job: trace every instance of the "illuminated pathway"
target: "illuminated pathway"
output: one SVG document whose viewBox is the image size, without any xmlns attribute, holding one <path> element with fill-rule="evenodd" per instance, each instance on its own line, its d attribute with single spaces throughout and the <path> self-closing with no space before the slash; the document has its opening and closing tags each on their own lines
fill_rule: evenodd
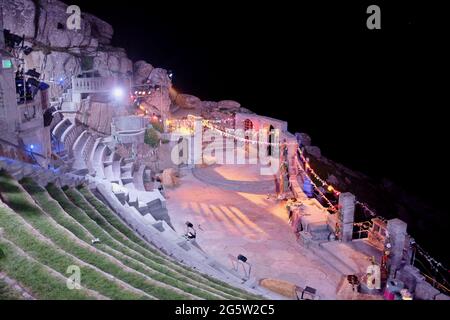
<svg viewBox="0 0 450 320">
<path fill-rule="evenodd" d="M 197 230 L 197 241 L 202 248 L 223 264 L 232 268 L 228 255 L 243 254 L 253 266 L 252 275 L 258 279 L 269 278 L 285 280 L 303 287 L 308 286 L 316 288 L 322 299 L 336 299 L 336 288 L 340 280 L 340 275 L 311 252 L 297 243 L 296 238 L 288 223 L 288 216 L 284 203 L 267 198 L 267 193 L 263 194 L 257 190 L 258 180 L 265 189 L 271 184 L 273 193 L 274 187 L 273 177 L 259 176 L 259 167 L 246 165 L 229 165 L 225 166 L 214 166 L 195 170 L 195 175 L 201 178 L 200 180 L 190 173 L 183 177 L 178 188 L 165 190 L 169 199 L 167 204 L 173 225 L 180 234 L 185 233 L 185 221 L 191 221 Z M 244 185 L 245 192 L 238 192 L 236 186 Z M 244 182 L 252 182 L 250 186 Z M 214 181 L 207 182 L 212 177 Z"/>
</svg>

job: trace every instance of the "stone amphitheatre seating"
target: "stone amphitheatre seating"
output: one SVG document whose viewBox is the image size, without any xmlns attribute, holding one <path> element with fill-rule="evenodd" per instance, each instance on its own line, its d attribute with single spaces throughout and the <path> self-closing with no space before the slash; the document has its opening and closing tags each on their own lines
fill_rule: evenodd
<svg viewBox="0 0 450 320">
<path fill-rule="evenodd" d="M 92 169 L 91 173 L 103 179 L 105 176 L 103 164 L 106 157 L 106 152 L 109 150 L 106 145 L 100 142 L 99 141 L 94 148 L 94 152 L 92 154 L 91 161 L 90 159 L 91 164 L 90 165 Z"/>
<path fill-rule="evenodd" d="M 107 147 L 108 140 L 97 139 L 82 126 L 66 122 L 54 128 L 55 133 L 69 146 L 79 165 L 89 167 L 90 174 L 77 175 L 49 170 L 0 159 L 0 166 L 5 167 L 18 179 L 29 177 L 21 182 L 24 187 L 0 171 L 0 197 L 19 212 L 24 209 L 23 217 L 36 228 L 50 229 L 37 231 L 52 237 L 38 245 L 29 245 L 34 263 L 43 270 L 55 269 L 56 273 L 62 274 L 68 264 L 81 264 L 90 275 L 86 278 L 81 291 L 76 290 L 81 297 L 115 299 L 189 299 L 256 298 L 247 292 L 261 294 L 250 287 L 253 282 L 243 285 L 238 275 L 218 263 L 202 251 L 195 242 L 177 234 L 171 226 L 164 198 L 158 190 L 146 191 L 143 185 L 145 166 L 137 166 L 129 159 L 124 159 Z M 29 277 L 24 285 L 37 291 L 36 296 L 46 298 L 78 298 L 68 291 L 60 297 L 55 297 L 35 283 L 34 277 Z M 0 229 L 12 219 L 3 219 L 4 213 L 0 214 Z M 76 188 L 82 183 L 87 194 L 80 194 Z M 93 247 L 90 241 L 96 237 L 102 240 Z M 55 250 L 41 255 L 36 250 Z M 54 270 L 46 273 L 48 278 L 55 274 Z M 50 287 L 56 279 L 47 279 Z M 27 234 L 26 229 L 20 231 L 21 237 Z M 8 229 L 8 237 L 16 234 Z M 46 219 L 44 223 L 37 222 L 36 219 Z M 18 228 L 15 221 L 10 228 Z M 70 189 L 62 189 L 58 186 L 68 186 Z M 156 248 L 147 252 L 148 246 Z M 126 237 L 119 234 L 126 231 Z M 46 214 L 38 214 L 45 209 Z M 8 272 L 18 272 L 15 268 Z M 60 284 L 65 287 L 65 279 Z M 131 243 L 137 239 L 139 244 Z M 30 210 L 37 214 L 30 215 Z M 236 289 L 228 284 L 241 288 Z M 59 261 L 65 261 L 62 266 Z M 175 277 L 180 272 L 180 278 Z"/>
<path fill-rule="evenodd" d="M 73 157 L 73 149 L 74 144 L 81 134 L 85 129 L 81 126 L 79 126 L 74 123 L 73 123 L 65 130 L 61 137 L 61 141 L 63 144 L 64 148 L 67 153 L 69 157 Z"/>
<path fill-rule="evenodd" d="M 116 197 L 115 198 L 104 184 L 98 184 L 96 189 L 106 203 L 120 216 L 123 221 L 139 235 L 159 248 L 166 253 L 183 261 L 192 266 L 196 269 L 224 280 L 229 281 L 238 276 L 215 261 L 192 243 L 181 237 L 169 226 L 163 221 L 155 221 L 148 215 L 143 215 L 137 210 L 126 203 L 121 203 Z"/>
<path fill-rule="evenodd" d="M 79 170 L 84 169 L 88 169 L 87 161 L 89 158 L 93 148 L 95 144 L 95 140 L 94 136 L 90 134 L 86 129 L 81 134 L 76 140 L 74 144 L 72 153 L 75 160 L 74 165 L 73 163 L 73 168 Z"/>
<path fill-rule="evenodd" d="M 88 156 L 87 161 L 87 166 L 89 170 L 89 174 L 93 175 L 94 174 L 96 170 L 94 168 L 94 157 L 96 156 L 96 152 L 100 144 L 101 144 L 102 138 L 97 138 L 94 143 L 92 147 L 91 151 Z"/>
<path fill-rule="evenodd" d="M 78 188 L 61 188 L 54 184 L 39 186 L 33 179 L 27 178 L 19 182 L 4 172 L 0 172 L 0 227 L 2 231 L 0 243 L 6 253 L 1 262 L 2 270 L 12 278 L 19 279 L 21 283 L 35 299 L 98 299 L 102 300 L 115 299 L 163 299 L 167 300 L 182 299 L 259 299 L 261 292 L 242 285 L 237 277 L 217 267 L 215 263 L 202 252 L 194 247 L 187 247 L 182 244 L 183 239 L 176 238 L 172 231 L 162 223 L 151 226 L 143 223 L 144 218 L 138 213 L 124 206 L 109 192 L 103 193 L 111 207 L 118 210 L 113 211 L 97 199 L 94 193 L 86 186 Z M 80 290 L 67 290 L 65 274 L 68 265 L 78 265 L 83 268 L 83 279 Z M 93 245 L 91 240 L 99 237 L 100 242 Z M 125 218 L 120 220 L 116 214 Z"/>
<path fill-rule="evenodd" d="M 129 163 L 121 167 L 122 172 L 121 181 L 122 179 L 122 184 L 130 190 L 146 191 L 144 184 L 144 178 L 146 167 L 147 166 L 143 165 L 139 166 L 138 170 L 135 170 L 135 166 L 133 163 Z"/>
<path fill-rule="evenodd" d="M 121 180 L 123 185 L 128 187 L 128 185 L 133 185 L 133 168 L 134 164 L 131 162 L 127 164 L 122 166 L 121 169 Z"/>
<path fill-rule="evenodd" d="M 11 176 L 17 180 L 27 177 L 33 178 L 38 184 L 44 186 L 51 182 L 71 186 L 75 186 L 81 184 L 86 180 L 83 177 L 77 176 L 70 173 L 66 173 L 59 170 L 50 169 L 44 168 L 36 164 L 30 164 L 7 158 L 0 157 L 0 169 L 6 170 Z"/>
<path fill-rule="evenodd" d="M 112 171 L 113 177 L 110 181 L 118 183 L 121 181 L 121 167 L 123 162 L 123 158 L 119 158 L 119 160 L 117 160 L 113 161 L 112 166 Z"/>
<path fill-rule="evenodd" d="M 70 120 L 68 119 L 64 119 L 56 125 L 52 132 L 53 136 L 57 139 L 61 141 L 62 141 L 62 136 L 63 134 L 68 128 L 72 124 Z"/>
<path fill-rule="evenodd" d="M 145 173 L 146 169 L 146 166 L 142 165 L 139 168 L 139 170 L 135 171 L 133 175 L 133 184 L 136 189 L 140 191 L 145 191 L 144 178 Z"/>
<path fill-rule="evenodd" d="M 113 182 L 119 183 L 120 178 L 120 174 L 116 180 L 115 177 L 113 167 L 115 162 L 117 167 L 117 162 L 119 157 L 116 153 L 111 151 L 108 149 L 109 154 L 107 154 L 103 164 L 104 164 L 104 172 L 106 180 Z"/>
<path fill-rule="evenodd" d="M 127 201 L 140 212 L 145 214 L 150 213 L 157 219 L 165 219 L 170 225 L 170 221 L 165 204 L 165 200 L 158 190 L 150 191 L 146 191 L 144 183 L 144 177 L 146 170 L 146 165 L 136 166 L 132 159 L 125 159 L 108 147 L 107 143 L 103 143 L 103 139 L 97 138 L 82 125 L 75 123 L 71 123 L 69 119 L 64 119 L 55 126 L 54 132 L 65 144 L 74 160 L 72 167 L 79 174 L 83 174 L 87 172 L 97 180 L 113 184 L 112 193 L 122 202 Z M 130 120 L 142 121 L 142 119 L 136 118 L 129 118 L 124 120 L 131 121 Z"/>
<path fill-rule="evenodd" d="M 165 199 L 158 190 L 146 191 L 144 184 L 144 176 L 146 172 L 146 165 L 137 166 L 131 159 L 126 159 L 122 157 L 108 146 L 108 139 L 97 139 L 83 126 L 70 124 L 61 136 L 71 145 L 76 164 L 73 169 L 89 169 L 90 174 L 86 175 L 87 182 L 91 187 L 95 187 L 96 193 L 101 201 L 107 204 L 130 227 L 143 238 L 178 260 L 186 262 L 191 266 L 199 269 L 206 273 L 225 280 L 237 279 L 235 274 L 209 257 L 191 240 L 189 241 L 175 232 L 171 226 Z M 77 133 L 76 139 L 72 142 L 72 136 Z"/>
</svg>

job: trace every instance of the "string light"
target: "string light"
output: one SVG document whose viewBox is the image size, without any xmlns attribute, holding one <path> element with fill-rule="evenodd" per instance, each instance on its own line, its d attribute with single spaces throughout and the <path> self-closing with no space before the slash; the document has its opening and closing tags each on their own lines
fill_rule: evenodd
<svg viewBox="0 0 450 320">
<path fill-rule="evenodd" d="M 443 264 L 437 261 L 426 252 L 418 245 L 416 244 L 417 251 L 416 252 L 425 259 L 434 270 L 438 272 L 439 268 L 447 272 L 450 272 L 449 268 L 445 268 Z M 305 163 L 305 168 L 323 185 L 321 186 L 327 187 L 327 191 L 334 192 L 339 196 L 340 192 L 320 178 L 314 171 L 309 164 L 307 160 L 304 156 L 300 148 L 298 150 L 303 162 Z M 374 218 L 377 218 L 387 223 L 387 219 L 379 215 L 374 211 L 366 204 L 359 201 L 355 201 L 355 204 L 360 206 L 364 211 Z M 312 181 L 311 183 L 316 189 L 319 193 L 329 204 L 331 203 L 316 186 Z M 308 174 L 302 168 L 297 158 L 296 158 L 298 167 L 306 174 L 306 176 L 310 179 Z M 441 275 L 445 282 L 448 283 L 445 277 Z M 441 285 L 442 288 L 448 290 L 445 286 Z M 361 223 L 360 226 L 364 226 L 364 223 Z M 430 277 L 435 281 L 434 277 Z"/>
<path fill-rule="evenodd" d="M 202 124 L 206 127 L 217 132 L 223 136 L 225 137 L 232 138 L 238 141 L 246 143 L 258 144 L 266 146 L 270 146 L 275 147 L 293 145 L 297 146 L 299 144 L 296 142 L 274 143 L 247 139 L 228 133 L 221 130 L 211 125 L 209 120 L 202 120 Z"/>
<path fill-rule="evenodd" d="M 308 161 L 304 156 L 303 153 L 299 147 L 298 151 L 303 162 L 306 170 L 320 183 L 322 187 L 326 188 L 329 192 L 333 192 L 335 196 L 338 196 L 342 193 L 339 191 L 333 186 L 329 184 L 320 177 L 311 167 Z M 300 163 L 298 165 L 301 167 Z M 297 160 L 298 162 L 298 157 Z"/>
<path fill-rule="evenodd" d="M 338 207 L 332 203 L 311 178 L 311 176 L 330 192 L 337 196 L 341 194 L 336 188 L 322 179 L 313 169 L 310 165 L 307 159 L 300 148 L 298 148 L 298 153 L 304 165 L 302 166 L 297 156 L 295 158 L 295 163 L 298 168 L 309 180 L 312 186 L 325 201 L 329 207 L 327 209 L 337 213 Z M 297 141 L 294 143 L 290 142 L 279 144 L 281 143 L 275 143 L 265 142 L 247 139 L 240 137 L 219 129 L 213 126 L 212 123 L 224 123 L 224 120 L 206 120 L 199 118 L 196 119 L 201 119 L 203 126 L 219 133 L 224 137 L 232 138 L 238 141 L 247 143 L 267 145 L 267 146 L 294 145 L 298 145 Z M 450 270 L 444 268 L 443 264 L 437 261 L 424 251 L 420 246 L 416 245 L 417 251 L 420 255 L 426 259 L 429 264 L 437 270 L 439 267 L 448 272 L 450 272 Z M 378 218 L 383 221 L 387 222 L 387 219 L 378 215 L 366 204 L 359 201 L 355 201 L 355 204 L 360 206 L 364 211 L 374 218 Z M 233 121 L 233 119 L 226 119 L 225 123 L 229 121 Z M 194 125 L 192 121 L 186 120 L 192 125 Z M 363 222 L 364 226 L 368 222 Z M 184 119 L 182 123 L 186 123 Z"/>
<path fill-rule="evenodd" d="M 297 156 L 295 159 L 296 162 L 295 162 L 298 168 L 309 180 L 314 189 L 318 192 L 321 197 L 325 200 L 329 207 L 326 209 L 328 209 L 334 212 L 337 212 L 338 210 L 336 207 L 326 196 L 320 189 L 312 180 L 309 176 L 307 172 L 303 169 L 299 161 Z"/>
</svg>

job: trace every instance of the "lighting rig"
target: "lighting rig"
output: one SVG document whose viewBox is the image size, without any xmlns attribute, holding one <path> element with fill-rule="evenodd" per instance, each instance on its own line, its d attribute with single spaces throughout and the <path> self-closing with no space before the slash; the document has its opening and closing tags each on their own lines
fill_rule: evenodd
<svg viewBox="0 0 450 320">
<path fill-rule="evenodd" d="M 22 104 L 33 100 L 39 90 L 43 91 L 48 89 L 49 85 L 45 83 L 40 81 L 41 74 L 34 69 L 31 69 L 26 72 L 25 73 L 23 68 L 19 67 L 16 73 L 16 80 L 15 78 L 16 86 L 17 100 L 18 104 Z"/>
<path fill-rule="evenodd" d="M 161 86 L 159 85 L 154 85 L 146 84 L 144 85 L 136 86 L 133 88 L 134 90 L 131 96 L 131 98 L 135 107 L 139 107 L 142 100 L 148 97 L 153 93 L 161 90 Z"/>
<path fill-rule="evenodd" d="M 21 36 L 11 33 L 10 30 L 4 29 L 4 33 L 5 43 L 6 47 L 10 49 L 12 54 L 16 57 L 18 57 L 19 52 L 22 51 L 25 55 L 29 55 L 33 50 L 34 49 L 30 47 L 25 45 L 25 35 Z"/>
<path fill-rule="evenodd" d="M 29 55 L 34 49 L 25 45 L 25 35 L 21 36 L 11 33 L 10 30 L 5 29 L 4 32 L 5 43 L 6 47 L 19 63 L 16 74 L 15 79 L 17 98 L 17 103 L 22 104 L 33 100 L 39 90 L 43 91 L 48 89 L 49 85 L 40 81 L 41 74 L 34 69 L 30 69 L 25 72 L 23 64 L 24 64 L 24 60 L 19 58 L 21 52 L 25 55 Z"/>
</svg>

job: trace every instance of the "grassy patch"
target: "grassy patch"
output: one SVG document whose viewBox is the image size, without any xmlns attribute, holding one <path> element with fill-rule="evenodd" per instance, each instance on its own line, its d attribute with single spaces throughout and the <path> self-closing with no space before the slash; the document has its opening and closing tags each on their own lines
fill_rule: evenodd
<svg viewBox="0 0 450 320">
<path fill-rule="evenodd" d="M 12 277 L 28 288 L 36 298 L 44 300 L 78 300 L 95 299 L 83 291 L 77 290 L 68 290 L 66 286 L 66 282 L 51 275 L 42 264 L 29 259 L 19 253 L 15 247 L 0 240 L 5 249 L 7 257 L 4 259 L 0 260 L 0 268 L 6 272 L 11 277 Z M 15 299 L 15 295 L 11 293 L 5 293 L 13 299 Z M 0 300 L 7 298 L 0 295 Z"/>
<path fill-rule="evenodd" d="M 155 280 L 202 298 L 209 299 L 216 299 L 220 297 L 199 289 L 195 286 L 186 284 L 186 279 L 179 279 L 176 273 L 172 272 L 163 266 L 143 257 L 126 246 L 122 244 L 128 240 L 125 236 L 121 235 L 118 231 L 111 227 L 103 217 L 96 212 L 83 197 L 83 196 L 73 189 L 66 189 L 67 198 L 61 190 L 53 185 L 49 185 L 48 188 L 52 197 L 60 203 L 65 211 L 62 214 L 68 213 L 77 223 L 66 226 L 70 229 L 81 229 L 80 225 L 86 228 L 95 237 L 101 239 L 101 243 L 96 245 L 97 249 L 101 250 L 111 255 L 127 266 Z M 41 199 L 41 205 L 47 207 L 48 203 L 53 201 Z M 61 211 L 60 207 L 52 211 L 53 216 L 56 211 Z M 116 235 L 117 239 L 112 238 L 110 233 Z M 79 235 L 82 231 L 78 230 Z"/>
<path fill-rule="evenodd" d="M 143 248 L 140 255 L 135 249 L 141 249 L 132 242 L 125 236 L 119 232 L 101 215 L 86 201 L 82 194 L 74 189 L 66 189 L 65 192 L 68 198 L 86 214 L 91 219 L 99 226 L 90 226 L 89 230 L 94 233 L 107 237 L 109 245 L 115 249 L 144 264 L 159 272 L 159 273 L 148 274 L 155 279 L 176 287 L 182 290 L 206 299 L 216 299 L 220 297 L 212 295 L 196 288 L 195 283 L 185 284 L 191 282 L 189 278 L 184 277 L 168 268 L 163 264 L 154 262 L 152 258 L 146 257 L 141 253 L 147 253 Z M 136 264 L 130 264 L 130 266 L 146 274 L 146 270 Z M 64 208 L 70 210 L 74 213 L 75 208 Z"/>
<path fill-rule="evenodd" d="M 93 265 L 104 271 L 116 276 L 120 279 L 122 275 L 125 278 L 132 276 L 121 270 L 121 268 L 88 249 L 74 243 L 68 233 L 55 226 L 53 221 L 47 216 L 36 206 L 30 202 L 17 185 L 8 177 L 0 173 L 0 190 L 2 197 L 14 211 L 43 235 L 60 248 L 89 264 Z M 17 217 L 11 216 L 6 219 L 2 217 L 2 227 L 7 238 L 28 253 L 40 262 L 50 267 L 61 274 L 65 274 L 68 266 L 80 264 L 75 259 L 41 240 L 25 228 L 23 222 Z M 82 285 L 113 299 L 140 299 L 144 295 L 137 294 L 126 289 L 120 286 L 90 266 L 80 266 L 82 277 Z"/>
<path fill-rule="evenodd" d="M 51 275 L 43 264 L 32 260 L 21 254 L 13 244 L 4 240 L 0 240 L 1 245 L 5 254 L 4 258 L 0 259 L 0 269 L 5 271 L 9 276 L 14 278 L 32 291 L 34 295 L 40 299 L 93 299 L 87 293 L 77 290 L 69 290 L 66 285 L 66 282 Z M 35 250 L 40 251 L 45 244 L 40 243 L 25 229 L 17 217 L 14 217 L 15 214 L 0 207 L 0 225 L 3 229 L 4 234 L 4 238 L 14 242 L 26 252 L 29 250 Z M 57 254 L 55 256 L 49 258 L 46 265 L 52 265 L 64 263 Z M 67 268 L 67 263 L 60 268 Z M 17 243 L 13 240 L 18 240 Z"/>
<path fill-rule="evenodd" d="M 9 287 L 7 283 L 2 280 L 0 280 L 0 301 L 3 300 L 21 300 L 22 298 L 20 294 L 10 287 Z"/>
</svg>

